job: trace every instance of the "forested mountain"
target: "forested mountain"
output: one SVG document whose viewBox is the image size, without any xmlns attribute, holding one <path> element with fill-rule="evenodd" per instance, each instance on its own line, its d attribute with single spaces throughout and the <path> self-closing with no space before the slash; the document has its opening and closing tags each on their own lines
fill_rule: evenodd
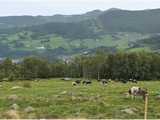
<svg viewBox="0 0 160 120">
<path fill-rule="evenodd" d="M 135 11 L 119 10 L 105 11 L 99 16 L 99 20 L 100 20 L 104 29 L 109 32 L 132 32 L 149 33 L 159 33 L 160 31 L 160 21 L 159 23 L 160 17 L 160 9 L 156 9 L 152 10 L 147 10 Z"/>
<path fill-rule="evenodd" d="M 80 15 L 61 15 L 59 14 L 51 16 L 12 16 L 0 17 L 0 29 L 6 28 L 21 27 L 25 27 L 30 26 L 43 24 L 51 22 L 66 23 L 75 22 L 79 22 L 85 20 L 96 18 L 101 14 L 101 11 L 99 10 L 93 10 L 95 11 L 88 12 L 84 14 Z"/>
<path fill-rule="evenodd" d="M 42 16 L 16 16 L 0 17 L 0 51 L 1 49 L 0 57 L 22 57 L 30 55 L 37 55 L 49 57 L 60 56 L 68 56 L 86 53 L 91 54 L 98 50 L 102 50 L 108 52 L 115 52 L 120 50 L 125 51 L 138 51 L 145 50 L 150 51 L 159 52 L 159 43 L 160 39 L 159 35 L 160 31 L 160 9 L 147 10 L 131 11 L 112 8 L 108 10 L 104 11 L 96 10 L 79 15 L 64 15 Z"/>
</svg>

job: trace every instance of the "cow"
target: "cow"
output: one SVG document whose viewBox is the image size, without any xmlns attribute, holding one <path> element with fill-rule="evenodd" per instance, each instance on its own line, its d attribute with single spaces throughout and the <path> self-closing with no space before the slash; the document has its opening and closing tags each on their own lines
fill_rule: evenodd
<svg viewBox="0 0 160 120">
<path fill-rule="evenodd" d="M 136 79 L 129 79 L 130 82 L 138 84 L 136 83 L 138 83 Z"/>
<path fill-rule="evenodd" d="M 82 81 L 83 86 L 84 85 L 87 85 L 92 84 L 92 81 L 88 80 L 86 80 Z"/>
<path fill-rule="evenodd" d="M 145 97 L 148 93 L 146 89 L 141 89 L 143 88 L 136 86 L 131 87 L 128 91 L 129 95 L 131 95 L 133 99 L 134 98 L 137 96 L 142 96 L 145 101 Z"/>
<path fill-rule="evenodd" d="M 72 82 L 72 86 L 77 86 L 77 84 L 74 80 L 74 82 Z"/>
<path fill-rule="evenodd" d="M 101 80 L 101 84 L 105 86 L 106 84 L 107 86 L 108 80 L 106 79 L 101 79 L 100 82 Z"/>
<path fill-rule="evenodd" d="M 76 86 L 81 84 L 81 80 L 77 80 L 73 82 L 72 81 L 72 86 Z"/>
<path fill-rule="evenodd" d="M 77 80 L 75 81 L 77 84 L 81 84 L 81 80 Z"/>
<path fill-rule="evenodd" d="M 72 79 L 70 78 L 66 77 L 61 79 L 62 80 L 68 81 Z"/>
<path fill-rule="evenodd" d="M 110 78 L 106 81 L 111 82 L 112 82 L 112 79 Z"/>
</svg>

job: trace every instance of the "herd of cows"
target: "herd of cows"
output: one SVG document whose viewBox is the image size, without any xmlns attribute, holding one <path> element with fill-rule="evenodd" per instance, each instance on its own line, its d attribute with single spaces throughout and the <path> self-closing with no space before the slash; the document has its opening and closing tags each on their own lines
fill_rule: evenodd
<svg viewBox="0 0 160 120">
<path fill-rule="evenodd" d="M 132 98 L 135 98 L 135 96 L 142 96 L 143 99 L 145 99 L 145 97 L 148 93 L 147 89 L 142 88 L 137 86 L 135 86 L 131 87 L 128 91 L 128 95 L 132 96 Z M 92 81 L 90 80 L 76 80 L 72 82 L 72 86 L 85 85 L 85 86 L 93 84 L 92 83 Z M 101 85 L 105 86 L 110 82 L 113 80 L 109 79 L 99 79 L 101 80 L 97 80 Z M 124 80 L 120 81 L 125 84 L 128 82 L 131 82 L 136 84 L 139 82 L 135 79 L 130 79 L 127 81 L 122 81 Z"/>
<path fill-rule="evenodd" d="M 72 82 L 72 86 L 76 86 L 81 84 L 85 85 L 89 85 L 93 83 L 92 82 L 91 80 L 74 80 L 76 81 Z M 105 86 L 110 82 L 111 82 L 111 79 L 101 79 L 96 81 L 98 81 L 98 82 Z M 138 81 L 135 79 L 129 79 L 128 81 L 124 80 L 122 80 L 122 84 L 123 82 L 124 84 L 128 82 L 136 83 L 137 85 Z"/>
</svg>

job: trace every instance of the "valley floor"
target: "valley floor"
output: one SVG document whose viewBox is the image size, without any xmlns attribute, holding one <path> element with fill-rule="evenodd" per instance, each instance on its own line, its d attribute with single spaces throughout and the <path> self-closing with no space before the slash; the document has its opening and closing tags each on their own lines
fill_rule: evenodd
<svg viewBox="0 0 160 120">
<path fill-rule="evenodd" d="M 2 82 L 0 84 L 0 118 L 92 118 L 96 119 L 105 118 L 117 118 L 122 119 L 126 118 L 143 119 L 144 113 L 144 102 L 140 96 L 135 99 L 130 99 L 132 98 L 125 95 L 125 94 L 131 86 L 138 86 L 147 88 L 149 92 L 148 117 L 152 119 L 160 118 L 160 96 L 158 97 L 160 94 L 160 81 L 150 81 L 148 82 L 144 81 L 137 83 L 139 84 L 131 83 L 125 84 L 117 82 L 111 82 L 105 87 L 101 85 L 95 80 L 92 85 L 88 86 L 84 86 L 82 85 L 73 87 L 71 83 L 73 81 L 65 81 L 58 79 L 49 79 L 51 80 L 29 81 Z"/>
</svg>

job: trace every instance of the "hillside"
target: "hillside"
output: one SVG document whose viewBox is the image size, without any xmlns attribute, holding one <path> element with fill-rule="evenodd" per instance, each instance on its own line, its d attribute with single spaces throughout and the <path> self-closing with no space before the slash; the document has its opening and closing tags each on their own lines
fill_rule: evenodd
<svg viewBox="0 0 160 120">
<path fill-rule="evenodd" d="M 158 34 L 159 35 L 154 35 L 149 38 L 143 39 L 138 42 L 140 46 L 144 47 L 145 46 L 149 47 L 154 51 L 155 51 L 159 52 L 160 48 L 160 35 Z"/>
<path fill-rule="evenodd" d="M 43 24 L 51 22 L 58 22 L 62 23 L 75 22 L 79 22 L 81 21 L 90 19 L 98 17 L 98 15 L 102 12 L 99 10 L 93 10 L 95 11 L 88 12 L 84 14 L 80 15 L 61 15 L 59 14 L 51 16 L 14 16 L 0 17 L 0 29 L 8 28 L 21 27 L 25 27 L 30 26 Z"/>
<path fill-rule="evenodd" d="M 160 25 L 159 21 L 160 17 L 160 9 L 156 9 L 152 10 L 145 10 L 137 11 L 119 10 L 105 11 L 99 16 L 99 20 L 100 20 L 104 29 L 109 32 L 130 32 L 147 33 L 159 33 L 160 31 Z"/>
<path fill-rule="evenodd" d="M 140 50 L 155 51 L 157 52 L 159 48 L 159 44 L 160 39 L 156 37 L 160 32 L 160 21 L 159 23 L 160 15 L 160 9 L 146 10 L 136 11 L 132 11 L 117 9 L 110 9 L 106 11 L 96 10 L 79 15 L 64 15 L 42 16 L 16 16 L 0 17 L 0 51 L 1 49 L 0 57 L 22 57 L 30 55 L 37 55 L 49 57 L 69 56 L 74 55 L 86 53 L 93 53 L 97 50 L 103 50 L 107 52 L 113 52 L 121 50 L 126 51 L 135 51 Z M 144 41 L 148 41 L 147 44 L 144 45 Z M 150 40 L 153 41 L 155 42 L 150 42 Z"/>
</svg>

